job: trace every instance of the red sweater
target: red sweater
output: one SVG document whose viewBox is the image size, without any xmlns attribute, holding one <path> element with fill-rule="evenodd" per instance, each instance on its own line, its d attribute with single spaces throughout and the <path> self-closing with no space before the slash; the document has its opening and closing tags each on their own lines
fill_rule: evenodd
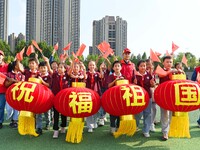
<svg viewBox="0 0 200 150">
<path fill-rule="evenodd" d="M 7 75 L 8 71 L 8 64 L 6 64 L 3 62 L 0 66 L 0 72 L 6 75 Z M 0 85 L 0 94 L 4 94 L 6 92 L 6 88 L 3 84 L 1 87 Z"/>
</svg>

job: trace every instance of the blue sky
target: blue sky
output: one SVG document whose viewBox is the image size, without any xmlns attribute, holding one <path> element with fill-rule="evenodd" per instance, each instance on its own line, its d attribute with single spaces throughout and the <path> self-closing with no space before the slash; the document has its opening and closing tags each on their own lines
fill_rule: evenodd
<svg viewBox="0 0 200 150">
<path fill-rule="evenodd" d="M 146 51 L 149 55 L 149 49 L 151 48 L 164 54 L 166 50 L 171 51 L 171 44 L 173 40 L 180 48 L 175 54 L 179 52 L 186 52 L 188 51 L 194 54 L 198 57 L 200 57 L 200 21 L 199 17 L 200 11 L 200 0 L 81 0 L 81 43 L 85 43 L 88 46 L 92 45 L 92 21 L 101 19 L 107 15 L 119 16 L 126 20 L 128 24 L 128 43 L 127 47 L 135 54 L 136 54 Z M 17 34 L 21 32 L 25 34 L 26 0 L 9 0 L 9 34 L 15 32 L 13 33 Z M 84 53 L 88 54 L 88 50 Z"/>
</svg>

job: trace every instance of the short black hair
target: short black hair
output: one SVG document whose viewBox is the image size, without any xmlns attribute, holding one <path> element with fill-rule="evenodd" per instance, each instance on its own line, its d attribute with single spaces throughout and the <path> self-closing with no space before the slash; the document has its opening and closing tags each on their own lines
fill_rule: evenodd
<svg viewBox="0 0 200 150">
<path fill-rule="evenodd" d="M 112 69 L 114 66 L 114 65 L 119 63 L 121 65 L 120 61 L 116 60 L 118 61 L 114 61 L 112 65 Z"/>
<path fill-rule="evenodd" d="M 53 61 L 49 64 L 52 65 L 54 63 L 56 63 L 58 66 L 58 62 L 57 61 Z"/>
<path fill-rule="evenodd" d="M 163 62 L 167 59 L 172 59 L 172 57 L 170 56 L 164 56 L 163 58 Z"/>
<path fill-rule="evenodd" d="M 41 61 L 43 62 L 40 62 L 39 67 L 46 66 L 47 66 L 47 63 L 45 61 Z"/>
<path fill-rule="evenodd" d="M 137 64 L 137 68 L 139 68 L 139 65 L 142 63 L 146 63 L 146 61 L 144 60 L 139 60 Z"/>
<path fill-rule="evenodd" d="M 37 63 L 38 62 L 36 58 L 32 57 L 30 59 L 29 57 L 28 63 L 33 62 L 31 61 L 35 61 Z"/>
<path fill-rule="evenodd" d="M 8 72 L 10 72 L 14 70 L 16 65 L 17 65 L 17 61 L 12 61 L 14 62 L 10 62 L 8 66 Z"/>
<path fill-rule="evenodd" d="M 176 68 L 177 66 L 183 64 L 180 62 L 176 62 L 178 63 L 175 63 L 174 67 Z"/>
</svg>

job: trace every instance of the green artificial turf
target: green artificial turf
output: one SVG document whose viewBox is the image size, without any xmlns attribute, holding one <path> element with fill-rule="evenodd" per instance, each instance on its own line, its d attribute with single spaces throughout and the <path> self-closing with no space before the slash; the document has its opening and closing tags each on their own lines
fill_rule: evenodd
<svg viewBox="0 0 200 150">
<path fill-rule="evenodd" d="M 105 126 L 97 128 L 93 133 L 87 133 L 86 127 L 84 130 L 83 137 L 83 141 L 78 144 L 67 143 L 65 140 L 65 134 L 60 134 L 58 139 L 52 139 L 53 130 L 52 129 L 48 131 L 43 130 L 43 134 L 38 137 L 28 136 L 30 135 L 23 136 L 19 135 L 17 129 L 12 129 L 8 127 L 9 122 L 7 120 L 4 124 L 4 128 L 0 129 L 0 150 L 48 150 L 107 150 L 124 150 L 128 149 L 149 150 L 191 150 L 199 150 L 200 136 L 200 128 L 197 127 L 196 121 L 199 116 L 199 110 L 190 113 L 190 129 L 191 137 L 190 139 L 186 138 L 171 138 L 167 141 L 161 141 L 161 135 L 160 123 L 156 127 L 157 131 L 154 133 L 150 133 L 152 137 L 148 138 L 143 138 L 141 130 L 136 133 L 133 137 L 122 136 L 116 139 L 110 134 L 109 129 L 109 122 L 106 123 Z M 157 115 L 157 120 L 159 117 Z M 142 127 L 142 124 L 139 126 Z"/>
</svg>

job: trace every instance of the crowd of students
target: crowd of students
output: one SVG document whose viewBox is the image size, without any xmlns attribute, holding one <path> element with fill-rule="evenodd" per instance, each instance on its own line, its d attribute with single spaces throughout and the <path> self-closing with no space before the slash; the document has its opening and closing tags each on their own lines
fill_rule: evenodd
<svg viewBox="0 0 200 150">
<path fill-rule="evenodd" d="M 0 128 L 3 128 L 4 116 L 4 110 L 6 107 L 7 113 L 7 119 L 11 119 L 10 128 L 17 128 L 18 114 L 19 112 L 6 103 L 5 94 L 7 88 L 14 83 L 21 81 L 27 81 L 31 77 L 39 78 L 42 82 L 42 84 L 50 88 L 55 96 L 60 90 L 61 90 L 72 86 L 72 82 L 85 82 L 87 87 L 97 92 L 100 96 L 109 88 L 115 86 L 117 80 L 127 79 L 130 84 L 135 84 L 141 86 L 148 92 L 150 99 L 148 106 L 143 112 L 135 115 L 138 128 L 141 119 L 143 116 L 143 127 L 142 132 L 145 137 L 150 137 L 150 131 L 154 132 L 155 130 L 156 117 L 157 107 L 153 97 L 153 92 L 158 84 L 170 80 L 170 73 L 184 73 L 180 63 L 175 64 L 173 69 L 173 60 L 171 56 L 165 56 L 163 59 L 163 69 L 169 74 L 159 78 L 159 83 L 156 83 L 156 75 L 154 72 L 154 64 L 150 59 L 146 60 L 140 60 L 136 66 L 130 61 L 131 51 L 127 48 L 123 50 L 123 58 L 121 61 L 115 60 L 112 65 L 107 58 L 102 64 L 101 63 L 99 70 L 96 65 L 98 60 L 94 61 L 89 61 L 87 68 L 84 66 L 83 62 L 77 62 L 74 60 L 70 60 L 70 67 L 63 62 L 57 62 L 53 60 L 53 54 L 49 59 L 43 55 L 43 61 L 39 63 L 37 58 L 30 58 L 28 62 L 28 69 L 24 69 L 23 65 L 17 60 L 7 64 L 3 61 L 4 57 L 4 52 L 0 50 L 0 72 L 8 76 L 3 86 L 0 86 Z M 45 118 L 45 127 L 42 126 L 42 114 L 36 114 L 36 132 L 41 135 L 43 129 L 49 130 L 51 123 L 53 126 L 53 138 L 58 138 L 59 133 L 66 133 L 67 117 L 59 113 L 55 108 L 53 108 L 44 114 Z M 86 118 L 88 132 L 93 132 L 93 130 L 99 126 L 103 126 L 106 119 L 106 113 L 101 107 L 99 113 Z M 170 111 L 161 108 L 161 117 L 162 139 L 167 141 L 168 137 L 170 118 Z M 113 134 L 119 127 L 120 121 L 119 116 L 110 115 L 110 132 Z M 197 81 L 197 75 L 200 70 L 196 69 L 193 74 L 192 80 Z M 59 116 L 61 115 L 61 123 L 59 128 Z M 198 121 L 200 127 L 200 118 Z"/>
</svg>

